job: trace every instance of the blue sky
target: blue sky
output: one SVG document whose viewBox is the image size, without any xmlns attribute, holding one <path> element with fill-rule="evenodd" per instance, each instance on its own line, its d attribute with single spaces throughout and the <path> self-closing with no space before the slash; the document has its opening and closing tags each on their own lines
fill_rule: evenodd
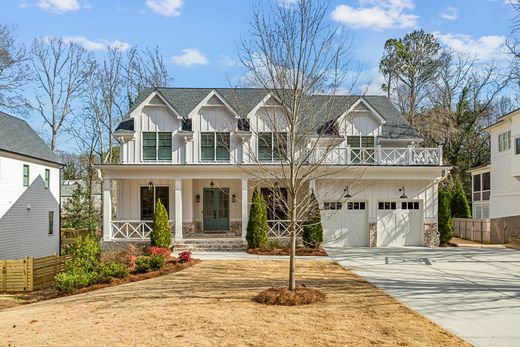
<svg viewBox="0 0 520 347">
<path fill-rule="evenodd" d="M 33 38 L 41 36 L 62 36 L 79 43 L 101 57 L 108 45 L 118 45 L 123 48 L 135 45 L 142 47 L 158 45 L 167 62 L 174 86 L 191 87 L 225 87 L 238 80 L 243 72 L 237 57 L 237 51 L 241 38 L 247 37 L 254 0 L 36 0 L 2 0 L 0 23 L 13 26 L 18 40 L 29 45 Z M 492 60 L 505 61 L 508 57 L 503 53 L 503 44 L 511 29 L 514 12 L 506 0 L 331 0 L 329 19 L 350 31 L 353 39 L 352 53 L 355 58 L 351 69 L 363 68 L 355 92 L 368 89 L 368 93 L 381 93 L 380 86 L 382 81 L 377 68 L 383 49 L 384 42 L 389 38 L 402 36 L 407 32 L 421 28 L 429 32 L 435 32 L 442 44 L 458 51 L 478 56 L 482 63 Z M 271 0 L 291 2 L 296 0 Z M 38 127 L 38 123 L 31 122 L 34 127 Z"/>
<path fill-rule="evenodd" d="M 166 59 L 175 85 L 199 87 L 227 86 L 243 73 L 237 58 L 237 47 L 242 37 L 247 37 L 249 21 L 254 1 L 243 0 L 10 0 L 4 0 L 0 19 L 2 23 L 16 26 L 16 33 L 20 41 L 29 44 L 34 37 L 50 35 L 68 37 L 101 54 L 106 44 L 149 46 L 158 45 Z M 455 49 L 472 54 L 479 54 L 482 61 L 493 59 L 503 59 L 500 48 L 510 30 L 513 12 L 506 0 L 332 0 L 330 4 L 330 20 L 340 24 L 352 32 L 353 39 L 354 69 L 361 63 L 363 70 L 358 87 L 373 82 L 369 92 L 378 92 L 377 66 L 385 40 L 391 37 L 399 37 L 416 28 L 422 28 L 430 32 L 436 32 L 443 43 Z"/>
</svg>

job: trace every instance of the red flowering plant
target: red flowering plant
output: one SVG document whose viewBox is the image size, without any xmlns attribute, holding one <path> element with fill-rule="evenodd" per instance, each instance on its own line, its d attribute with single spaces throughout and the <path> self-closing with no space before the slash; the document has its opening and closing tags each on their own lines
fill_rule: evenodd
<svg viewBox="0 0 520 347">
<path fill-rule="evenodd" d="M 163 256 L 166 261 L 169 261 L 171 258 L 171 252 L 168 248 L 162 247 L 157 247 L 153 246 L 149 248 L 149 251 L 150 255 L 159 255 Z"/>
<path fill-rule="evenodd" d="M 180 253 L 179 252 L 178 260 L 179 258 L 179 262 L 183 263 L 187 262 L 191 262 L 192 258 L 192 253 L 188 251 L 184 251 Z"/>
</svg>

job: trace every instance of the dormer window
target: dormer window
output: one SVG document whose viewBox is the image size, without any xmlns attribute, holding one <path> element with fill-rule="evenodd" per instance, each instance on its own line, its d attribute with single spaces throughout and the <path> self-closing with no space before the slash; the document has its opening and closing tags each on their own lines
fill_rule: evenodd
<svg viewBox="0 0 520 347">
<path fill-rule="evenodd" d="M 258 134 L 258 159 L 261 161 L 284 160 L 287 158 L 287 133 L 280 132 L 276 133 L 268 132 L 262 132 Z"/>
<path fill-rule="evenodd" d="M 511 132 L 509 131 L 503 133 L 498 135 L 498 151 L 500 152 L 508 150 L 511 148 Z"/>
<path fill-rule="evenodd" d="M 230 161 L 230 132 L 201 132 L 201 159 L 204 161 Z"/>
<path fill-rule="evenodd" d="M 142 144 L 143 160 L 146 161 L 164 161 L 172 159 L 172 134 L 169 132 L 143 132 L 143 146 Z"/>
</svg>

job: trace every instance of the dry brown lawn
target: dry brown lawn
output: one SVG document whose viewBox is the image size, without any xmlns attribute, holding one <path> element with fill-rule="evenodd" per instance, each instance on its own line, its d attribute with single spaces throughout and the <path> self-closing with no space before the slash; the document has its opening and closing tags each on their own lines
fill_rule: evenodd
<svg viewBox="0 0 520 347">
<path fill-rule="evenodd" d="M 176 346 L 328 346 L 368 345 L 407 346 L 466 346 L 463 341 L 393 299 L 357 276 L 334 263 L 325 261 L 298 261 L 298 279 L 308 287 L 321 289 L 327 296 L 326 302 L 305 306 L 267 306 L 252 302 L 251 298 L 260 291 L 269 287 L 285 285 L 288 265 L 286 261 L 242 260 L 238 261 L 205 261 L 184 271 L 147 280 L 13 308 L 0 311 L 0 345 L 21 346 L 96 346 L 100 345 L 151 346 L 165 345 Z"/>
</svg>

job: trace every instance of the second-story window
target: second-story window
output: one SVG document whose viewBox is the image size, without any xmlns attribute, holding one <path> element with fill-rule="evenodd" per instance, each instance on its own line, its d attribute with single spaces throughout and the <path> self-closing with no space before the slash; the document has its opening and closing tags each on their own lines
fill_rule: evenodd
<svg viewBox="0 0 520 347">
<path fill-rule="evenodd" d="M 490 172 L 485 173 L 473 175 L 473 201 L 486 201 L 490 199 Z"/>
<path fill-rule="evenodd" d="M 498 151 L 501 152 L 507 150 L 509 150 L 511 147 L 511 132 L 509 131 L 503 133 L 498 135 Z"/>
<path fill-rule="evenodd" d="M 515 153 L 516 155 L 520 154 L 520 137 L 517 137 L 515 140 Z"/>
<path fill-rule="evenodd" d="M 347 143 L 351 148 L 351 161 L 354 163 L 373 163 L 375 159 L 374 155 L 375 155 L 374 151 L 375 145 L 375 140 L 373 136 L 352 136 L 348 135 L 347 138 Z"/>
<path fill-rule="evenodd" d="M 258 158 L 260 161 L 283 160 L 287 158 L 287 133 L 281 133 L 262 132 L 258 134 Z"/>
<path fill-rule="evenodd" d="M 49 189 L 50 185 L 50 171 L 49 169 L 45 169 L 45 173 L 44 188 Z"/>
<path fill-rule="evenodd" d="M 172 160 L 172 134 L 169 132 L 143 132 L 143 160 L 147 161 L 162 160 Z"/>
<path fill-rule="evenodd" d="M 230 134 L 227 132 L 201 132 L 201 159 L 207 161 L 226 161 L 230 160 Z"/>
<path fill-rule="evenodd" d="M 29 185 L 29 177 L 30 179 L 29 172 L 29 165 L 23 165 L 23 185 L 24 187 L 28 187 Z"/>
</svg>

